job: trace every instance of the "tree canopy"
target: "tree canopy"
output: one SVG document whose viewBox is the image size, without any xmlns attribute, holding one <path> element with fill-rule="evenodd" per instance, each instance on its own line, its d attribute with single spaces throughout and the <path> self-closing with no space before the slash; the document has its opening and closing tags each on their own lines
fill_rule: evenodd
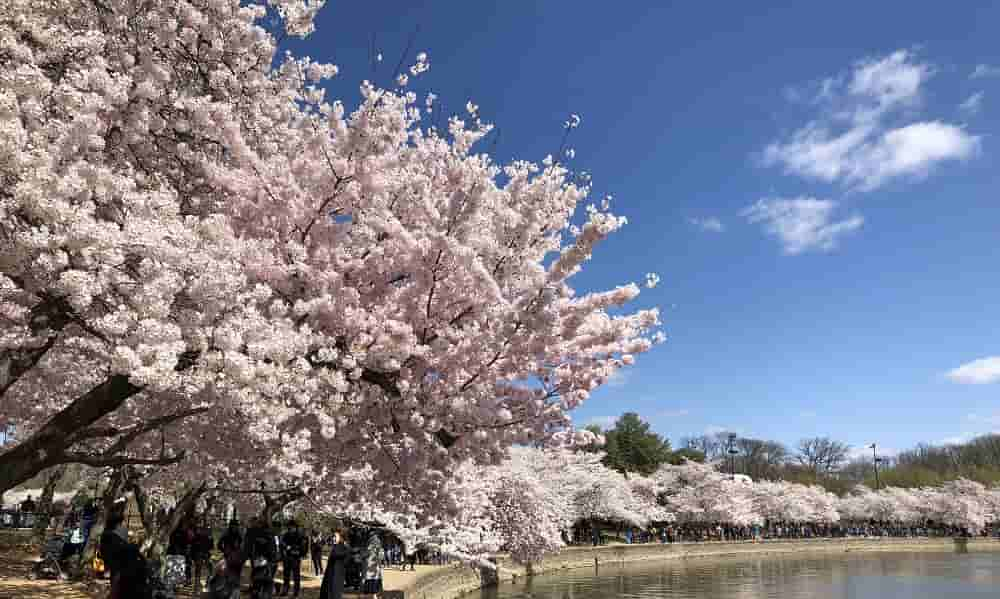
<svg viewBox="0 0 1000 599">
<path fill-rule="evenodd" d="M 606 443 L 605 448 L 606 454 L 604 462 L 608 467 L 623 473 L 636 472 L 647 476 L 671 459 L 671 448 L 668 440 L 650 430 L 650 425 L 633 412 L 627 412 L 618 419 L 612 429 L 604 432 Z"/>
</svg>

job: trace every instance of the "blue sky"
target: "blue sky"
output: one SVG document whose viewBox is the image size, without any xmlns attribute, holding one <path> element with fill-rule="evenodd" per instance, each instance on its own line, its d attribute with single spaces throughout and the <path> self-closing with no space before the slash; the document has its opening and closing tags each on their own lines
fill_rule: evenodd
<svg viewBox="0 0 1000 599">
<path fill-rule="evenodd" d="M 539 161 L 560 146 L 561 125 L 572 112 L 583 118 L 568 144 L 576 151 L 570 166 L 593 173 L 596 194 L 613 193 L 613 207 L 631 223 L 602 248 L 575 283 L 583 289 L 604 288 L 659 273 L 660 287 L 642 294 L 641 305 L 660 305 L 669 339 L 597 394 L 575 415 L 580 424 L 636 410 L 672 439 L 721 428 L 792 443 L 805 436 L 830 435 L 859 447 L 874 442 L 892 450 L 1000 429 L 1000 357 L 1000 288 L 997 242 L 1000 231 L 996 132 L 1000 131 L 1000 48 L 996 34 L 1000 4 L 891 2 L 783 3 L 662 2 L 350 3 L 331 0 L 318 18 L 318 34 L 294 48 L 342 67 L 332 91 L 352 106 L 359 80 L 374 77 L 367 63 L 372 34 L 384 59 L 373 74 L 378 83 L 388 86 L 405 45 L 419 26 L 411 52 L 428 51 L 432 70 L 410 84 L 419 93 L 434 91 L 446 112 L 460 112 L 469 98 L 479 105 L 481 117 L 501 128 L 495 154 L 501 162 L 516 157 Z"/>
</svg>

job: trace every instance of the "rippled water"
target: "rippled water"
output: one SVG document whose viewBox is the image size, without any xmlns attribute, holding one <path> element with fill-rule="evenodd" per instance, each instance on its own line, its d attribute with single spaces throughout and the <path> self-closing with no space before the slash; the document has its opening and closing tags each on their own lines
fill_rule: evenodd
<svg viewBox="0 0 1000 599">
<path fill-rule="evenodd" d="M 742 599 L 780 598 L 785 599 L 960 599 L 968 597 L 1000 597 L 1000 554 L 912 553 L 858 553 L 796 558 L 772 556 L 753 559 L 739 559 L 670 561 L 593 569 L 569 570 L 558 574 L 538 576 L 516 585 L 506 583 L 498 588 L 481 591 L 480 599 L 611 599 L 644 598 L 685 599 L 691 598 Z"/>
</svg>

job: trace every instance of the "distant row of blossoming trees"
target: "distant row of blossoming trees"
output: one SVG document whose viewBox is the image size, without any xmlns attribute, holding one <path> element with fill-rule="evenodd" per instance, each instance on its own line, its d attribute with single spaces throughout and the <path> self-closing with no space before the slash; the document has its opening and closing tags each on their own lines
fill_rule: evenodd
<svg viewBox="0 0 1000 599">
<path fill-rule="evenodd" d="M 469 469 L 461 474 L 452 491 L 464 500 L 463 509 L 451 519 L 421 533 L 433 537 L 453 551 L 474 554 L 505 548 L 519 561 L 530 563 L 564 546 L 566 532 L 581 522 L 617 523 L 642 528 L 653 525 L 709 523 L 745 527 L 775 522 L 822 525 L 876 521 L 923 528 L 930 520 L 937 526 L 946 526 L 974 533 L 981 531 L 1000 511 L 1000 488 L 987 488 L 977 482 L 961 479 L 930 488 L 885 488 L 875 491 L 863 486 L 840 498 L 818 486 L 778 481 L 755 481 L 722 473 L 709 464 L 664 465 L 649 477 L 633 474 L 627 476 L 601 465 L 601 454 L 561 450 L 514 448 L 509 460 L 486 471 Z"/>
</svg>

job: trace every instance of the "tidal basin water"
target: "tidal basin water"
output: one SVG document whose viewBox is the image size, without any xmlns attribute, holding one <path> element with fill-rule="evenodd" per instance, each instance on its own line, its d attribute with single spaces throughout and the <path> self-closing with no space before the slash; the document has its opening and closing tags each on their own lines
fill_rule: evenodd
<svg viewBox="0 0 1000 599">
<path fill-rule="evenodd" d="M 1000 597 L 1000 553 L 851 553 L 803 557 L 765 556 L 754 558 L 695 559 L 683 561 L 663 561 L 593 569 L 568 570 L 557 574 L 541 575 L 517 584 L 506 583 L 497 588 L 481 591 L 480 599 L 611 599 L 644 598 L 685 599 L 691 598 L 744 599 L 780 598 L 785 599 L 950 599 Z"/>
</svg>

